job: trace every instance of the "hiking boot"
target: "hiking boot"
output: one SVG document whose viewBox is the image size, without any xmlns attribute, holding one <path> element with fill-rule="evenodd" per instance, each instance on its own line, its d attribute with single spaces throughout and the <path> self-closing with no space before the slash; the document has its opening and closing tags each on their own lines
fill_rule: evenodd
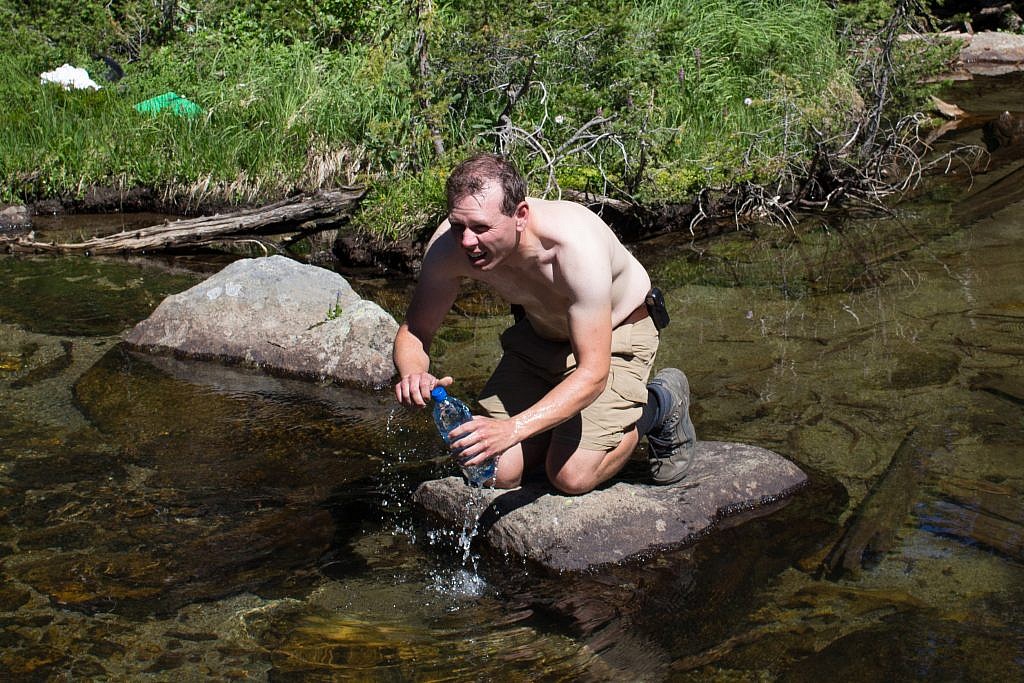
<svg viewBox="0 0 1024 683">
<path fill-rule="evenodd" d="M 678 482 L 684 478 L 691 466 L 696 440 L 695 430 L 688 413 L 689 403 L 689 388 L 687 379 L 682 371 L 674 368 L 666 368 L 658 373 L 648 385 L 649 389 L 657 393 L 659 398 L 666 401 L 671 406 L 662 423 L 654 428 L 647 435 L 649 447 L 649 464 L 652 477 L 656 484 L 670 484 Z"/>
</svg>

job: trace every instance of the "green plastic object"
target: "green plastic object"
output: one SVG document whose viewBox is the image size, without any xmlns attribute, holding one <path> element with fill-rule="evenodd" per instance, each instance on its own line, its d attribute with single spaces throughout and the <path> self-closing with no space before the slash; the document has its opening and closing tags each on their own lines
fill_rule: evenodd
<svg viewBox="0 0 1024 683">
<path fill-rule="evenodd" d="M 203 112 L 202 108 L 195 103 L 173 92 L 169 92 L 146 100 L 135 105 L 136 110 L 143 113 L 149 113 L 154 115 L 162 111 L 168 111 L 176 115 L 193 118 Z"/>
</svg>

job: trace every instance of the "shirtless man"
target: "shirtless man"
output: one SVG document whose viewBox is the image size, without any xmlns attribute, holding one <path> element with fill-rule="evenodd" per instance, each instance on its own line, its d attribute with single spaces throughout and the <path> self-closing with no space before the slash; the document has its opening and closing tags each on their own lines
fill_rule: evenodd
<svg viewBox="0 0 1024 683">
<path fill-rule="evenodd" d="M 426 248 L 420 278 L 394 344 L 394 360 L 401 378 L 394 389 L 399 402 L 410 407 L 426 406 L 434 386 L 450 386 L 452 377 L 436 378 L 430 371 L 429 349 L 434 336 L 457 297 L 461 278 L 481 280 L 525 314 L 501 336 L 503 356 L 478 400 L 484 414 L 450 432 L 466 463 L 475 465 L 498 457 L 494 485 L 499 488 L 518 487 L 525 472 L 544 464 L 549 481 L 563 493 L 582 495 L 612 477 L 628 462 L 642 434 L 649 438 L 651 473 L 657 484 L 682 480 L 689 468 L 695 435 L 688 413 L 689 391 L 684 373 L 670 367 L 647 384 L 658 346 L 659 333 L 645 303 L 652 286 L 648 274 L 599 217 L 580 204 L 527 197 L 525 183 L 511 163 L 495 155 L 477 155 L 456 166 L 447 182 L 448 217 L 437 229 Z"/>
</svg>

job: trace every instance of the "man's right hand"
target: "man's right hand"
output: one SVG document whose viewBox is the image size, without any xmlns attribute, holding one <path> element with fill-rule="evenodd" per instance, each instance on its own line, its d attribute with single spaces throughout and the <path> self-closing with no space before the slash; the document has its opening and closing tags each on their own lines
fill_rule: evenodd
<svg viewBox="0 0 1024 683">
<path fill-rule="evenodd" d="M 450 375 L 439 379 L 428 372 L 406 374 L 395 386 L 395 391 L 398 402 L 408 407 L 425 407 L 431 400 L 430 392 L 437 386 L 447 387 L 453 383 L 453 379 Z"/>
</svg>

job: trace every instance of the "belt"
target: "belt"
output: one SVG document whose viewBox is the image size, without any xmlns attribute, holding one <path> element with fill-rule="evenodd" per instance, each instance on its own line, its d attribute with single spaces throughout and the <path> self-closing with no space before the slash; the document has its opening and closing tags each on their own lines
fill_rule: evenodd
<svg viewBox="0 0 1024 683">
<path fill-rule="evenodd" d="M 646 303 L 642 303 L 628 315 L 617 327 L 620 327 L 627 324 L 633 324 L 638 322 L 649 316 L 649 312 Z"/>
</svg>

